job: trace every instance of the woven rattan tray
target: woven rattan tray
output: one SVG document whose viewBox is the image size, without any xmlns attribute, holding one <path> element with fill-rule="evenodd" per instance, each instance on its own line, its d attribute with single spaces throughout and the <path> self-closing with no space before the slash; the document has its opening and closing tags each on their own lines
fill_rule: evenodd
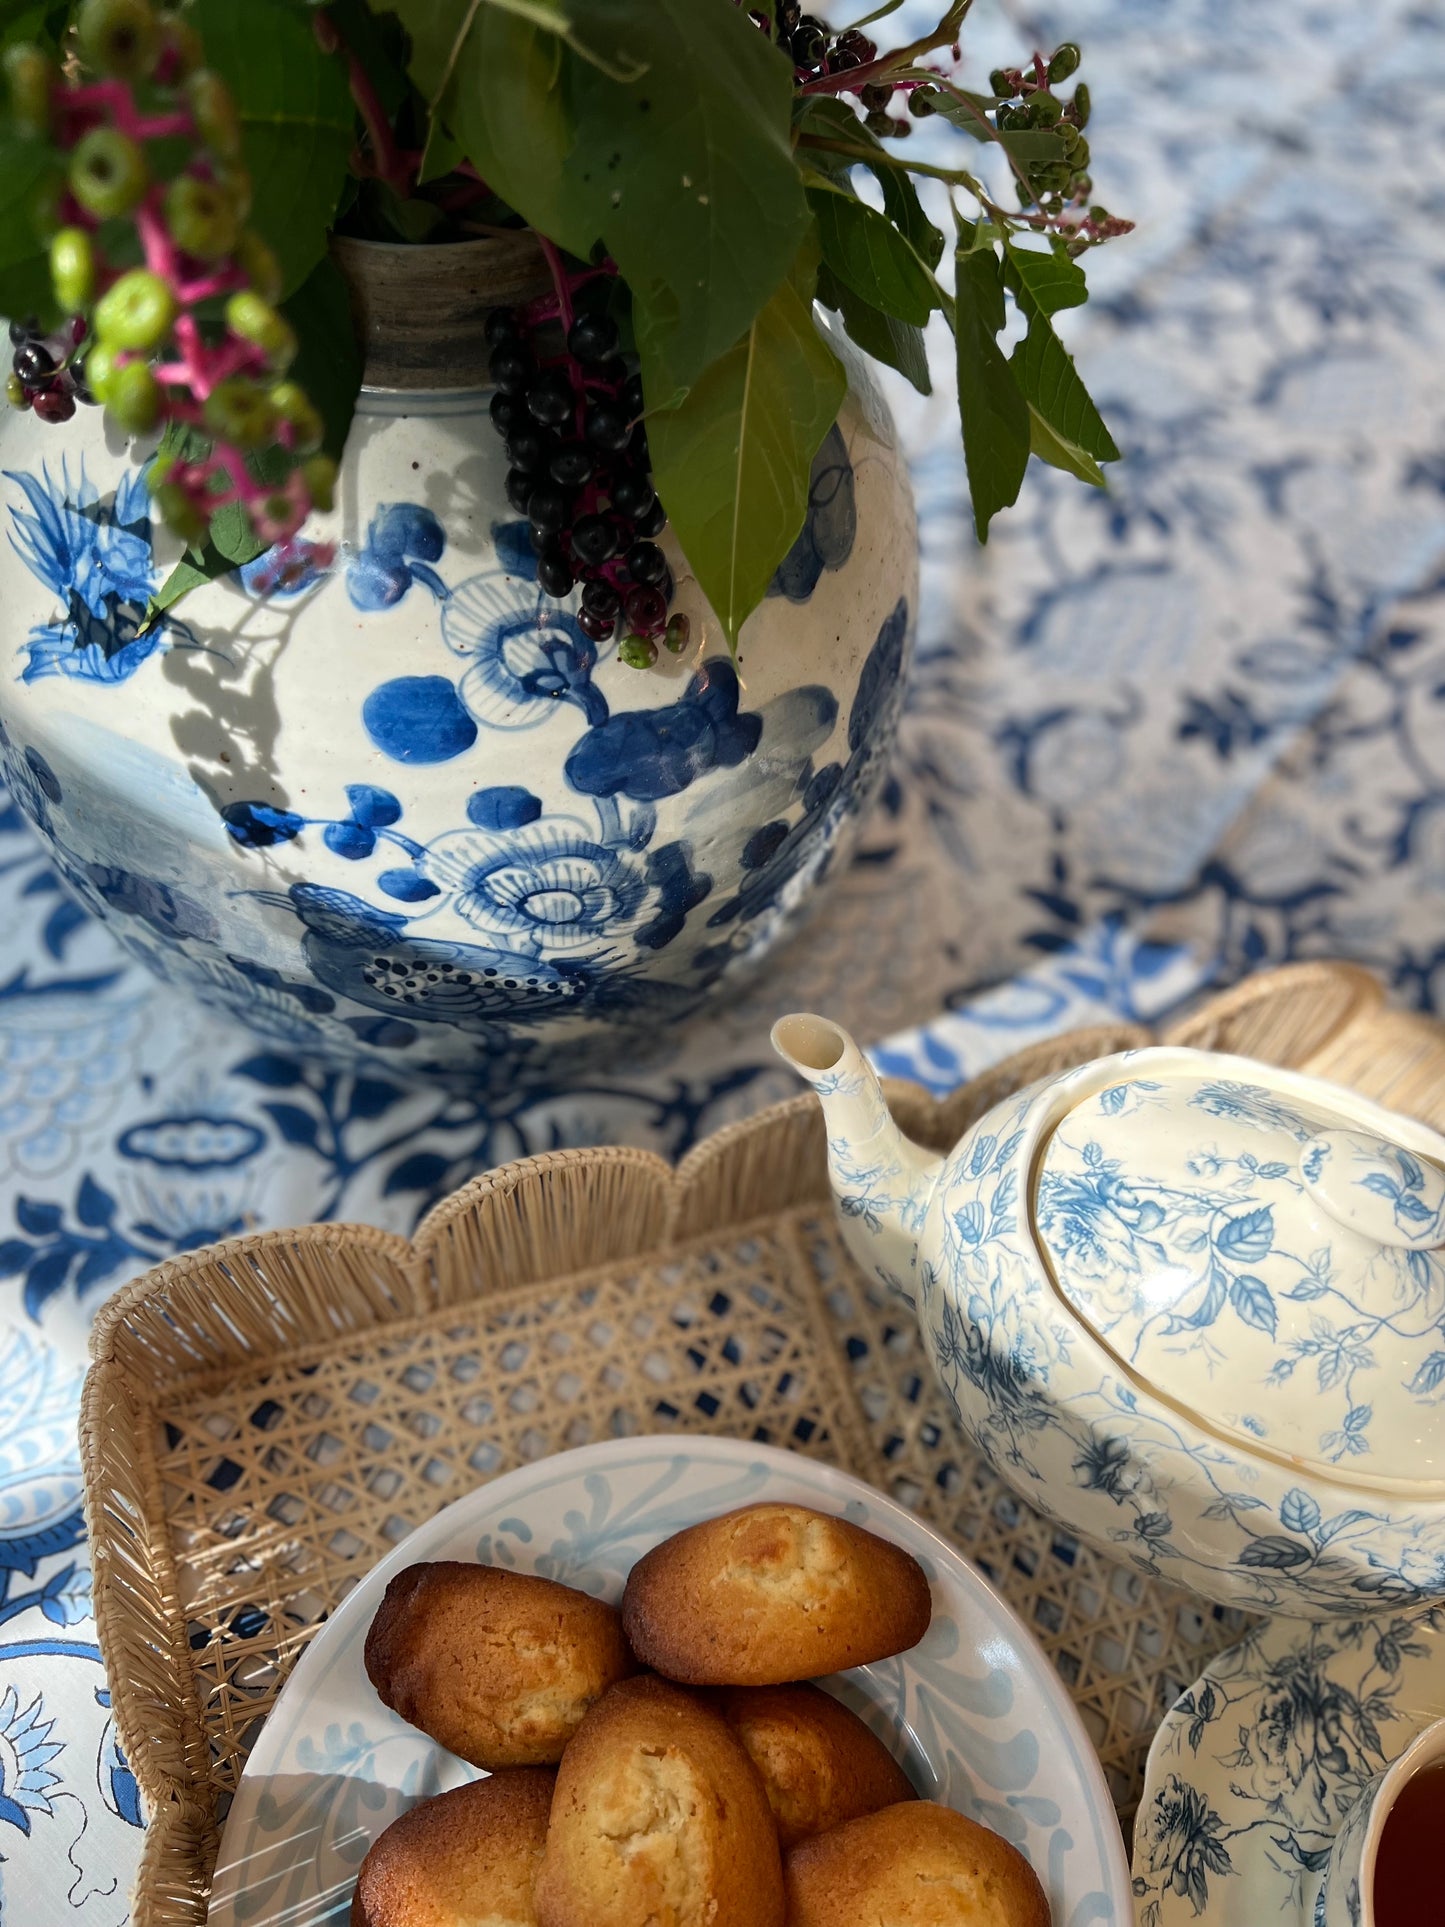
<svg viewBox="0 0 1445 1927">
<path fill-rule="evenodd" d="M 1164 1709 L 1244 1622 L 1110 1564 L 1028 1510 L 966 1446 L 930 1377 L 912 1319 L 851 1267 L 832 1224 L 820 1113 L 808 1096 L 716 1135 L 674 1171 L 649 1153 L 619 1148 L 547 1154 L 480 1177 L 430 1214 L 413 1243 L 366 1227 L 331 1225 L 245 1237 L 162 1265 L 113 1298 L 96 1323 L 81 1424 L 97 1615 L 119 1734 L 152 1816 L 134 1906 L 135 1927 L 192 1927 L 204 1919 L 220 1820 L 258 1729 L 298 1655 L 337 1601 L 406 1532 L 463 1492 L 521 1462 L 600 1438 L 673 1429 L 737 1434 L 837 1461 L 914 1507 L 967 1552 L 1030 1624 L 1073 1693 L 1128 1822 L 1149 1740 Z M 1310 964 L 1262 976 L 1204 1007 L 1165 1036 L 1316 1071 L 1445 1127 L 1445 1028 L 1385 1008 L 1374 980 L 1348 967 Z M 944 1147 L 998 1097 L 1047 1071 L 1150 1039 L 1141 1028 L 1121 1025 L 1066 1035 L 1006 1061 L 940 1104 L 907 1085 L 889 1091 L 901 1124 L 919 1140 Z"/>
</svg>

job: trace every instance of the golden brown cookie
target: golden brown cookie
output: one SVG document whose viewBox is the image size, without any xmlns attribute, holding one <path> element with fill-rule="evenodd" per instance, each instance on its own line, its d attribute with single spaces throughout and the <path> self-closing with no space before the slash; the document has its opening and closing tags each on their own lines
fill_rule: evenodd
<svg viewBox="0 0 1445 1927">
<path fill-rule="evenodd" d="M 1050 1927 L 1051 1913 L 1039 1881 L 1023 1856 L 999 1835 L 936 1803 L 916 1800 L 882 1809 L 798 1844 L 784 1859 L 789 1927 L 859 1927 L 859 1923 L 886 1923 L 886 1927 Z"/>
<path fill-rule="evenodd" d="M 383 1702 L 459 1757 L 486 1769 L 555 1764 L 590 1706 L 615 1682 L 636 1670 L 614 1607 L 556 1582 L 492 1567 L 449 1561 L 410 1566 L 391 1581 L 369 1631 L 364 1654 L 367 1673 Z"/>
<path fill-rule="evenodd" d="M 826 1693 L 807 1683 L 764 1687 L 718 1689 L 713 1703 L 737 1733 L 762 1778 L 783 1849 L 868 1812 L 917 1797 L 912 1786 L 892 1753 L 854 1713 Z"/>
<path fill-rule="evenodd" d="M 886 1657 L 918 1643 L 932 1614 L 928 1582 L 919 1563 L 898 1547 L 845 1521 L 795 1504 L 758 1504 L 688 1528 L 652 1549 L 632 1569 L 621 1606 L 624 1629 L 639 1659 L 662 1674 L 690 1685 L 766 1685 L 809 1679 Z"/>
<path fill-rule="evenodd" d="M 620 1683 L 588 1714 L 562 1760 L 536 1893 L 539 1927 L 767 1927 L 783 1927 L 784 1904 L 777 1836 L 760 1777 L 732 1730 L 712 1708 L 665 1681 L 645 1676 Z"/>
<path fill-rule="evenodd" d="M 535 1927 L 533 1888 L 544 1845 L 555 1777 L 548 1769 L 513 1769 L 423 1801 L 396 1820 L 373 1844 L 361 1867 L 351 1907 L 352 1927 Z"/>
</svg>

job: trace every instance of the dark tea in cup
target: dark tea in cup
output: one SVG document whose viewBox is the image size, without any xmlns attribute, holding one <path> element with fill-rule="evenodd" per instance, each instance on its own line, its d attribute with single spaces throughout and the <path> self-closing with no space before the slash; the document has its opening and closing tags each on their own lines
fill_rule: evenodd
<svg viewBox="0 0 1445 1927">
<path fill-rule="evenodd" d="M 1437 1759 L 1411 1776 L 1401 1788 L 1385 1820 L 1376 1855 L 1372 1891 L 1375 1927 L 1422 1927 L 1445 1920 L 1445 1759 Z"/>
</svg>

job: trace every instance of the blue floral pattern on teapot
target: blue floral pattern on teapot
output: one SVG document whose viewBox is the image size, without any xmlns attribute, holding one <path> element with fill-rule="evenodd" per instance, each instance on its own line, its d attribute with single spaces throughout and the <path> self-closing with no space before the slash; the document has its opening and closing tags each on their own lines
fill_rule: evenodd
<svg viewBox="0 0 1445 1927">
<path fill-rule="evenodd" d="M 1116 1558 L 1221 1602 L 1321 1619 L 1445 1600 L 1445 1489 L 1429 1460 L 1439 1441 L 1445 1390 L 1445 1273 L 1435 1252 L 1379 1246 L 1369 1294 L 1348 1289 L 1352 1231 L 1337 1217 L 1332 1245 L 1300 1250 L 1275 1224 L 1314 1206 L 1300 1158 L 1330 1121 L 1390 1148 L 1387 1170 L 1406 1198 L 1431 1190 L 1445 1146 L 1431 1131 L 1315 1080 L 1247 1064 L 1198 1052 L 1146 1049 L 1039 1082 L 987 1114 L 943 1161 L 906 1142 L 888 1116 L 872 1072 L 846 1034 L 819 1018 L 788 1017 L 774 1029 L 776 1047 L 819 1091 L 828 1125 L 830 1171 L 845 1239 L 865 1271 L 913 1302 L 939 1379 L 971 1441 L 1032 1504 Z M 1152 1142 L 1173 1181 L 1140 1180 L 1136 1152 Z M 1106 1125 L 1134 1113 L 1136 1136 L 1110 1138 Z M 1278 1450 L 1273 1437 L 1306 1437 L 1306 1451 Z M 1152 1108 L 1167 1089 L 1173 1110 Z"/>
</svg>

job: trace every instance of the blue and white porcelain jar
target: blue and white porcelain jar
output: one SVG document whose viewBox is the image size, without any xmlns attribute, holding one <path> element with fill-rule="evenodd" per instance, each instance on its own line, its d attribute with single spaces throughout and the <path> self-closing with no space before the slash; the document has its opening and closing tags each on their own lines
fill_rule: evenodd
<svg viewBox="0 0 1445 1927">
<path fill-rule="evenodd" d="M 789 932 L 847 846 L 881 779 L 902 701 L 916 605 L 917 547 L 907 474 L 881 399 L 858 378 L 815 464 L 807 523 L 744 634 L 736 663 L 681 554 L 668 553 L 693 639 L 686 654 L 640 672 L 585 637 L 570 608 L 540 595 L 527 533 L 504 498 L 505 459 L 468 344 L 437 328 L 390 356 L 390 385 L 364 388 L 343 466 L 336 511 L 305 534 L 338 545 L 333 563 L 278 574 L 267 558 L 194 593 L 149 631 L 142 618 L 174 555 L 151 527 L 139 457 L 87 410 L 59 435 L 27 415 L 9 417 L 0 451 L 0 593 L 8 623 L 0 692 L 4 775 L 73 892 L 153 971 L 291 1049 L 494 1089 L 573 1078 L 726 994 Z M 350 248 L 406 288 L 411 316 L 469 301 L 475 330 L 486 302 L 486 242 L 444 249 Z M 373 334 L 386 334 L 386 285 L 367 309 Z"/>
</svg>

